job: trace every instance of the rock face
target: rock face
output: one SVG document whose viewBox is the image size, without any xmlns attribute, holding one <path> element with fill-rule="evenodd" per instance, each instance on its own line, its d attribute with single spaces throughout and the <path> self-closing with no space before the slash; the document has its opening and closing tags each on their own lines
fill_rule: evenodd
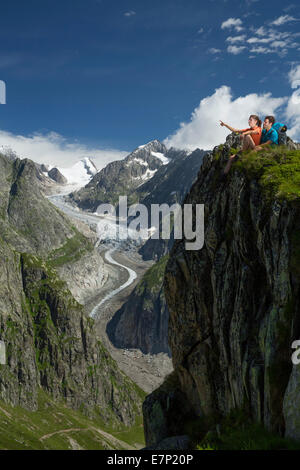
<svg viewBox="0 0 300 470">
<path fill-rule="evenodd" d="M 151 204 L 168 204 L 170 207 L 176 203 L 180 205 L 194 182 L 202 162 L 205 151 L 198 149 L 189 154 L 188 152 L 177 150 L 172 148 L 165 154 L 169 157 L 170 161 L 167 165 L 161 166 L 152 178 L 137 189 L 137 193 L 141 201 L 148 209 L 148 213 L 151 214 Z M 140 249 L 139 252 L 145 260 L 154 259 L 159 259 L 170 251 L 174 241 L 174 235 L 172 230 L 170 239 L 163 239 L 161 236 L 158 240 L 150 238 Z"/>
<path fill-rule="evenodd" d="M 205 156 L 197 179 L 183 203 L 205 204 L 205 241 L 202 250 L 186 250 L 185 240 L 175 240 L 165 272 L 164 288 L 170 314 L 169 325 L 169 340 L 175 372 L 180 383 L 179 387 L 196 416 L 220 419 L 234 409 L 240 410 L 272 431 L 294 437 L 300 437 L 299 403 L 299 371 L 294 368 L 292 373 L 291 346 L 293 341 L 300 338 L 300 294 L 299 248 L 300 210 L 299 195 L 299 186 L 281 191 L 282 180 L 276 179 L 279 173 L 288 180 L 291 169 L 289 162 L 297 154 L 275 154 L 270 159 L 266 153 L 265 163 L 249 164 L 246 155 L 231 171 L 226 183 L 220 183 L 220 176 L 230 152 L 230 145 L 223 145 Z M 144 403 L 146 427 L 153 429 L 155 421 L 154 405 L 159 406 L 151 394 Z M 157 436 L 159 440 L 174 434 L 168 425 L 163 436 Z M 172 403 L 172 386 L 167 393 Z M 269 167 L 274 168 L 273 172 L 265 173 Z M 182 434 L 182 429 L 176 429 L 176 434 Z M 153 417 L 149 420 L 149 406 Z M 153 445 L 153 437 L 148 444 Z M 165 408 L 164 413 L 170 418 Z"/>
<path fill-rule="evenodd" d="M 36 369 L 37 374 L 33 376 L 36 387 L 41 386 L 56 399 L 64 398 L 69 405 L 75 408 L 83 407 L 92 414 L 97 406 L 104 419 L 116 419 L 115 415 L 124 423 L 129 424 L 134 421 L 135 413 L 135 408 L 128 398 L 132 392 L 131 399 L 136 394 L 132 383 L 119 371 L 114 362 L 101 344 L 94 335 L 93 328 L 93 321 L 85 316 L 81 305 L 76 302 L 66 287 L 65 283 L 57 277 L 54 270 L 48 268 L 46 264 L 35 257 L 23 254 L 20 258 L 23 289 L 25 296 L 23 307 L 23 313 L 28 320 L 27 328 L 31 333 L 35 360 L 32 366 L 32 370 Z M 9 358 L 8 366 L 13 365 L 13 353 Z M 13 323 L 17 327 L 11 316 L 7 324 Z M 34 382 L 30 381 L 32 390 Z"/>
<path fill-rule="evenodd" d="M 48 172 L 48 176 L 56 182 L 56 183 L 61 184 L 66 184 L 67 182 L 67 180 L 56 167 L 54 167 Z"/>
<path fill-rule="evenodd" d="M 73 263 L 75 272 L 81 259 L 92 253 L 93 247 L 90 241 L 71 224 L 70 220 L 52 205 L 40 192 L 34 163 L 27 159 L 11 161 L 0 155 L 0 324 L 0 339 L 5 342 L 7 363 L 0 366 L 0 396 L 5 402 L 36 411 L 38 391 L 41 387 L 56 400 L 65 400 L 69 406 L 82 409 L 90 415 L 96 414 L 105 420 L 120 421 L 131 425 L 135 420 L 141 400 L 139 390 L 118 368 L 94 333 L 93 321 L 84 314 L 83 307 L 75 300 L 66 284 L 58 275 L 58 270 Z"/>
<path fill-rule="evenodd" d="M 188 401 L 186 396 L 181 389 L 176 372 L 172 372 L 166 379 L 161 386 L 147 397 L 143 404 L 144 427 L 145 439 L 148 448 L 161 448 L 161 443 L 170 437 L 179 436 L 182 432 L 184 422 L 193 416 L 192 409 Z"/>
<path fill-rule="evenodd" d="M 41 193 L 40 188 L 40 172 L 34 163 L 29 159 L 10 161 L 0 154 L 0 215 L 1 219 L 0 230 L 0 237 L 20 252 L 24 251 L 40 255 L 47 253 L 63 245 L 67 239 L 74 235 L 69 219 L 60 212 L 55 209 Z"/>
<path fill-rule="evenodd" d="M 168 323 L 169 315 L 163 290 L 163 281 L 164 271 L 167 260 L 167 255 L 148 270 L 131 294 L 129 298 L 117 312 L 107 326 L 107 331 L 111 341 L 119 348 L 132 348 L 139 349 L 146 354 L 157 354 L 163 352 L 170 354 L 170 350 L 168 344 Z"/>
<path fill-rule="evenodd" d="M 93 251 L 88 252 L 75 262 L 64 263 L 62 266 L 57 269 L 59 275 L 67 284 L 69 289 L 76 300 L 81 304 L 85 304 L 87 300 L 97 292 L 97 290 L 103 286 L 107 280 L 108 276 L 104 262 L 98 250 L 94 247 Z"/>
</svg>

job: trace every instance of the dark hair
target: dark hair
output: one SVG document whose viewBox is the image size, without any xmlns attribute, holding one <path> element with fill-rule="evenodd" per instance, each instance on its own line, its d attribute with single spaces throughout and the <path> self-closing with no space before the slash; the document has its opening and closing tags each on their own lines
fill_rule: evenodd
<svg viewBox="0 0 300 470">
<path fill-rule="evenodd" d="M 272 126 L 275 122 L 275 120 L 274 116 L 266 116 L 265 119 L 268 119 L 271 124 L 272 122 Z"/>
<path fill-rule="evenodd" d="M 250 115 L 249 119 L 252 118 L 256 120 L 257 122 L 257 124 L 260 128 L 262 123 L 262 122 L 257 115 Z"/>
</svg>

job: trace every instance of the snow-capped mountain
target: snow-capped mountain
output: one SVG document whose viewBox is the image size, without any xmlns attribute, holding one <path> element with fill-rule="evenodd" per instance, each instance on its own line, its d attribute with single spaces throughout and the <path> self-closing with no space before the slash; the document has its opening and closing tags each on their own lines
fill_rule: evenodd
<svg viewBox="0 0 300 470">
<path fill-rule="evenodd" d="M 85 157 L 70 167 L 61 167 L 59 166 L 55 167 L 51 165 L 37 165 L 44 175 L 57 183 L 65 187 L 64 194 L 78 189 L 85 186 L 96 174 L 98 170 L 93 162 L 89 157 Z"/>
<path fill-rule="evenodd" d="M 115 200 L 118 194 L 127 194 L 130 201 L 130 195 L 137 188 L 153 177 L 161 166 L 165 166 L 169 162 L 169 158 L 166 157 L 167 149 L 164 145 L 157 140 L 154 140 L 137 148 L 124 159 L 112 162 L 100 171 L 88 182 L 84 188 L 70 194 L 71 199 L 81 208 L 95 211 L 100 203 L 105 202 L 115 203 Z"/>
<path fill-rule="evenodd" d="M 85 186 L 90 180 L 98 171 L 95 165 L 90 158 L 86 157 L 75 163 L 72 167 L 66 168 L 58 167 L 58 169 L 63 176 L 67 179 L 67 183 L 71 185 L 78 185 L 78 187 Z"/>
</svg>

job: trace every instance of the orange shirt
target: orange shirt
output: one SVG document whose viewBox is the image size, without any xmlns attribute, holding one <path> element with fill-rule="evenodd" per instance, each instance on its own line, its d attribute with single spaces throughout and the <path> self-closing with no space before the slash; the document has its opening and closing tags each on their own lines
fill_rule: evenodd
<svg viewBox="0 0 300 470">
<path fill-rule="evenodd" d="M 260 145 L 262 130 L 262 128 L 258 126 L 253 127 L 255 128 L 250 128 L 242 130 L 242 132 L 253 131 L 258 131 L 258 133 L 256 134 L 251 134 L 251 136 L 255 144 L 256 145 Z"/>
</svg>

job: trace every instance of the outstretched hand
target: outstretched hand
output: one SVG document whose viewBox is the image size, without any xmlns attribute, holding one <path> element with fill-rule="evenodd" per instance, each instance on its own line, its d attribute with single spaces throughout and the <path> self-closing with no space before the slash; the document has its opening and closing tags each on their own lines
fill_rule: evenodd
<svg viewBox="0 0 300 470">
<path fill-rule="evenodd" d="M 220 120 L 220 125 L 223 126 L 225 125 L 223 121 Z"/>
</svg>

